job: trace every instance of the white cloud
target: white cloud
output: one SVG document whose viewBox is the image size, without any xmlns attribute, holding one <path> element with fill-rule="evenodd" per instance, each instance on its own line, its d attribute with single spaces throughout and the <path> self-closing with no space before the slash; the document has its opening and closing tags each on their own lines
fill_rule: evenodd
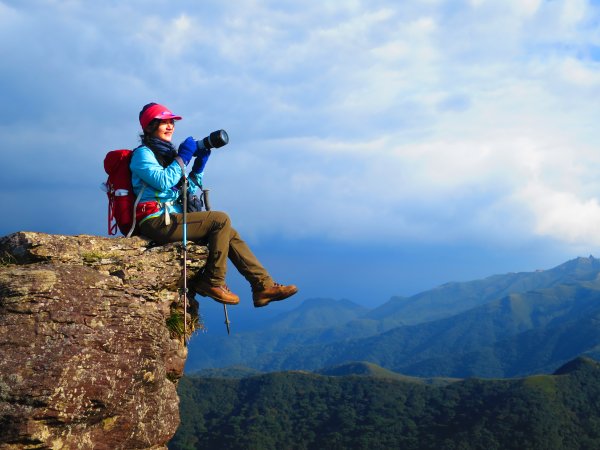
<svg viewBox="0 0 600 450">
<path fill-rule="evenodd" d="M 582 87 L 590 88 L 600 86 L 600 64 L 593 62 L 586 62 L 570 57 L 564 60 L 561 65 L 560 72 L 562 76 L 566 81 Z"/>
<path fill-rule="evenodd" d="M 213 156 L 206 175 L 219 201 L 252 234 L 326 235 L 351 241 L 374 232 L 379 240 L 448 240 L 474 237 L 505 240 L 507 228 L 520 239 L 542 235 L 566 242 L 594 242 L 598 208 L 600 159 L 596 156 L 599 72 L 597 63 L 588 56 L 599 41 L 592 24 L 599 17 L 596 5 L 582 1 L 543 2 L 536 0 L 447 2 L 329 1 L 307 5 L 261 0 L 243 0 L 234 7 L 218 2 L 137 3 L 30 2 L 23 6 L 0 2 L 1 34 L 21 33 L 16 44 L 0 43 L 7 70 L 0 76 L 6 106 L 16 111 L 7 143 L 31 159 L 41 151 L 36 137 L 40 126 L 52 128 L 44 133 L 44 163 L 33 167 L 34 174 L 57 184 L 67 171 L 60 165 L 48 175 L 41 170 L 61 153 L 75 155 L 82 169 L 97 167 L 104 149 L 136 144 L 137 112 L 146 101 L 163 101 L 185 117 L 177 130 L 199 136 L 224 126 L 233 138 L 229 147 Z M 17 157 L 6 164 L 16 178 L 20 164 Z"/>
<path fill-rule="evenodd" d="M 588 0 L 562 0 L 562 13 L 560 19 L 560 21 L 564 26 L 569 27 L 576 25 L 586 17 Z"/>
<path fill-rule="evenodd" d="M 542 0 L 512 0 L 511 3 L 512 7 L 519 13 L 526 17 L 534 15 L 539 10 Z"/>
<path fill-rule="evenodd" d="M 527 205 L 535 216 L 534 231 L 538 235 L 554 237 L 572 244 L 579 244 L 586 243 L 590 246 L 600 245 L 600 205 L 597 198 L 586 198 L 571 192 L 554 190 L 549 186 L 532 183 L 523 187 L 516 195 L 517 199 Z"/>
</svg>

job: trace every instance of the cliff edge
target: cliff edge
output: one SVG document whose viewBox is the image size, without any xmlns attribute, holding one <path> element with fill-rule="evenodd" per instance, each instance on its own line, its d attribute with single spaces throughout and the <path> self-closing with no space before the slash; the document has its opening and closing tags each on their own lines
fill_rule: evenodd
<svg viewBox="0 0 600 450">
<path fill-rule="evenodd" d="M 182 273 L 180 245 L 173 244 L 157 247 L 140 238 L 106 238 L 94 236 L 67 236 L 28 232 L 19 232 L 0 238 L 0 431 L 0 449 L 131 449 L 164 448 L 179 426 L 179 403 L 175 385 L 182 375 L 187 352 L 182 335 L 183 323 L 178 291 Z M 194 272 L 205 264 L 207 248 L 189 244 L 188 249 L 190 271 Z M 198 314 L 192 314 L 187 329 L 194 326 Z"/>
</svg>

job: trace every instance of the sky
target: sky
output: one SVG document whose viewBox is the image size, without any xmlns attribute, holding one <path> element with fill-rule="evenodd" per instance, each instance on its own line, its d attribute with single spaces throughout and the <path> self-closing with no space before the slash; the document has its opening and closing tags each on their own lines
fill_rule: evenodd
<svg viewBox="0 0 600 450">
<path fill-rule="evenodd" d="M 3 210 L 0 235 L 26 230 L 62 234 L 107 235 L 107 198 L 98 186 L 106 179 L 102 163 L 107 150 L 137 147 L 139 136 L 138 111 L 150 101 L 164 104 L 184 119 L 177 123 L 175 139 L 202 138 L 215 129 L 226 129 L 231 143 L 212 153 L 204 177 L 213 208 L 228 212 L 234 225 L 278 282 L 299 284 L 299 297 L 345 298 L 373 307 L 396 295 L 407 296 L 446 282 L 471 280 L 498 273 L 550 268 L 577 256 L 600 255 L 600 130 L 596 123 L 600 114 L 600 2 L 596 0 L 318 0 L 154 1 L 0 0 L 0 97 L 3 105 L 0 192 Z M 228 283 L 247 303 L 250 291 L 233 269 Z"/>
</svg>

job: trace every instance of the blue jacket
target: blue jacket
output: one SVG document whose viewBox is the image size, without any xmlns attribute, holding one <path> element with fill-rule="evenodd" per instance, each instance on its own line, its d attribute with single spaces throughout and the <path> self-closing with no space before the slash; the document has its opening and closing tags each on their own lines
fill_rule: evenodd
<svg viewBox="0 0 600 450">
<path fill-rule="evenodd" d="M 134 193 L 137 197 L 144 184 L 146 185 L 139 203 L 154 201 L 159 202 L 161 207 L 160 211 L 150 215 L 141 220 L 140 223 L 152 217 L 156 217 L 164 213 L 164 208 L 167 207 L 169 213 L 183 213 L 181 203 L 177 201 L 180 195 L 180 192 L 176 185 L 184 174 L 177 160 L 173 162 L 165 168 L 159 164 L 153 152 L 147 147 L 143 145 L 133 151 L 130 167 L 132 174 L 132 182 Z M 202 172 L 194 177 L 188 177 L 189 184 L 188 191 L 189 196 L 193 195 L 202 185 Z"/>
</svg>

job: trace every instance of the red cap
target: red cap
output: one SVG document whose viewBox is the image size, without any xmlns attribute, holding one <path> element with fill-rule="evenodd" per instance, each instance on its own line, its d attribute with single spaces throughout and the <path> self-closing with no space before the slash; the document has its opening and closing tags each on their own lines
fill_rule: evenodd
<svg viewBox="0 0 600 450">
<path fill-rule="evenodd" d="M 146 128 L 153 119 L 166 120 L 181 120 L 182 116 L 178 116 L 172 113 L 169 109 L 162 105 L 154 103 L 152 104 L 146 105 L 140 114 L 139 118 L 142 129 L 143 130 L 147 129 Z"/>
</svg>

